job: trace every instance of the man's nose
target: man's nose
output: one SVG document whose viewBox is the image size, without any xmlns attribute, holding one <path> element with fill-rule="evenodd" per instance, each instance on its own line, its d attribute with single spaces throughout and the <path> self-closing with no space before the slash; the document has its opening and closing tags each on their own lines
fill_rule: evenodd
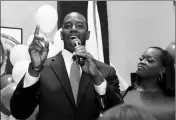
<svg viewBox="0 0 176 120">
<path fill-rule="evenodd" d="M 76 26 L 74 24 L 72 27 L 73 32 L 74 31 L 76 30 Z"/>
</svg>

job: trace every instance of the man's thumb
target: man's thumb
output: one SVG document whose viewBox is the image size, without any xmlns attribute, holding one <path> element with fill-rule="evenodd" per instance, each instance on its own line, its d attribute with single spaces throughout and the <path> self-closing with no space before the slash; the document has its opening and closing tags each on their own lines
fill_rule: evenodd
<svg viewBox="0 0 176 120">
<path fill-rule="evenodd" d="M 48 52 L 49 50 L 49 41 L 45 41 L 44 46 L 45 52 Z"/>
</svg>

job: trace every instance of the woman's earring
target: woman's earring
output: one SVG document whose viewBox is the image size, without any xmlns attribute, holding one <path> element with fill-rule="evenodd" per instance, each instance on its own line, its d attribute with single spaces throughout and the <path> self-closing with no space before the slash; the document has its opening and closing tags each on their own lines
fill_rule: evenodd
<svg viewBox="0 0 176 120">
<path fill-rule="evenodd" d="M 159 81 L 162 81 L 163 79 L 163 74 L 161 72 L 159 76 Z"/>
</svg>

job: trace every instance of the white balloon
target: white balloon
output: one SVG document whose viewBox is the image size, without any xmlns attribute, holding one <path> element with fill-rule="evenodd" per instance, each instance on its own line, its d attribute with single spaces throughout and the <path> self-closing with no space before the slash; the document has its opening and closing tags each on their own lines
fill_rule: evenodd
<svg viewBox="0 0 176 120">
<path fill-rule="evenodd" d="M 61 34 L 60 36 L 61 27 L 55 34 L 54 39 L 53 50 L 54 48 L 53 52 L 54 50 L 54 54 L 58 54 L 64 47 L 63 39 L 62 41 L 61 38 Z"/>
<path fill-rule="evenodd" d="M 26 45 L 20 44 L 21 45 L 17 45 L 11 49 L 10 56 L 10 60 L 13 66 L 14 65 L 19 61 L 22 60 L 26 60 L 31 61 L 30 56 L 28 51 L 28 47 Z"/>
<path fill-rule="evenodd" d="M 31 34 L 28 38 L 26 45 L 28 46 L 32 43 L 34 36 L 34 34 Z"/>
<path fill-rule="evenodd" d="M 50 5 L 44 5 L 40 7 L 37 11 L 36 18 L 37 22 L 40 26 L 41 30 L 46 33 L 50 33 L 54 28 L 58 20 L 58 15 L 55 8 Z"/>
<path fill-rule="evenodd" d="M 34 34 L 31 34 L 28 38 L 27 42 L 27 46 L 28 46 L 32 43 L 34 36 Z M 45 36 L 46 35 L 44 35 L 41 33 L 39 33 L 39 37 L 43 37 L 45 39 L 43 40 L 47 40 Z"/>
<path fill-rule="evenodd" d="M 25 74 L 27 72 L 30 61 L 26 60 L 20 60 L 22 61 L 18 61 L 14 66 L 12 70 L 12 76 L 13 80 L 17 83 L 19 83 L 19 82 Z"/>
</svg>

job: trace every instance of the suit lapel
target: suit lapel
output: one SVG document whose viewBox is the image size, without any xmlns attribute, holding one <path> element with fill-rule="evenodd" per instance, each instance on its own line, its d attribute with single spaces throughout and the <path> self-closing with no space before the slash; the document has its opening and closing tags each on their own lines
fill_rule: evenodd
<svg viewBox="0 0 176 120">
<path fill-rule="evenodd" d="M 80 81 L 78 95 L 77 100 L 77 104 L 78 106 L 80 102 L 82 97 L 83 96 L 85 92 L 88 87 L 88 86 L 91 82 L 91 80 L 90 75 L 84 72 L 82 72 L 81 80 Z"/>
<path fill-rule="evenodd" d="M 56 56 L 56 57 L 52 59 L 51 66 L 53 69 L 53 70 L 58 78 L 58 79 L 61 83 L 64 89 L 72 103 L 75 104 L 73 95 L 70 82 L 66 68 L 64 60 L 62 55 L 61 52 Z"/>
</svg>

